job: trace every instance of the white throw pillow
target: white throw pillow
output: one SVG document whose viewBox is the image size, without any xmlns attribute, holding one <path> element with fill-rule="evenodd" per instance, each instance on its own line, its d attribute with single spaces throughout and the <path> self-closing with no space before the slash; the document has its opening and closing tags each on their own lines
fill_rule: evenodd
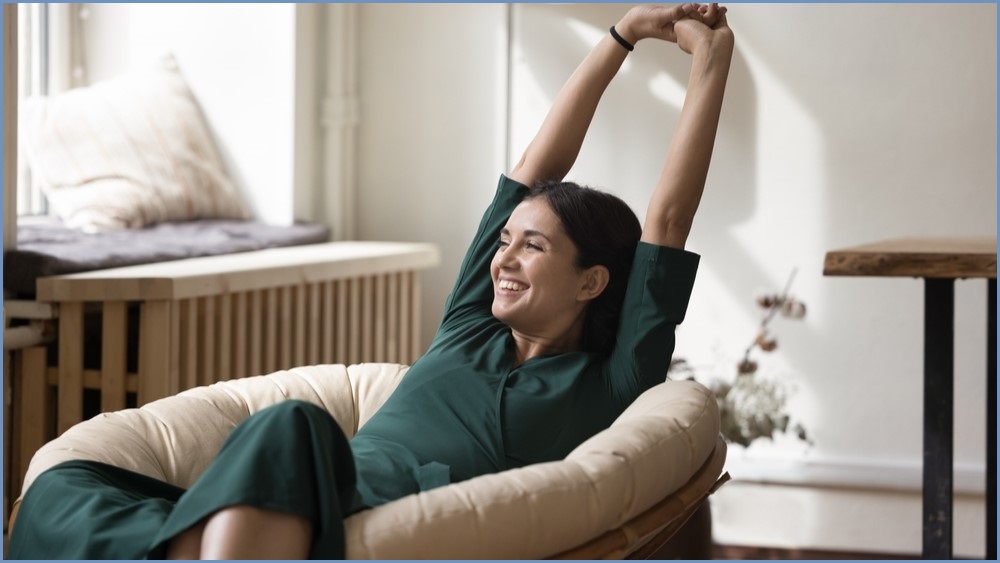
<svg viewBox="0 0 1000 563">
<path fill-rule="evenodd" d="M 137 228 L 161 222 L 215 218 L 247 219 L 249 212 L 224 167 L 199 106 L 172 56 L 166 56 L 156 68 L 136 70 L 86 87 L 73 89 L 53 96 L 31 98 L 24 103 L 21 116 L 21 138 L 33 176 L 39 180 L 52 212 L 68 225 L 90 231 Z"/>
</svg>

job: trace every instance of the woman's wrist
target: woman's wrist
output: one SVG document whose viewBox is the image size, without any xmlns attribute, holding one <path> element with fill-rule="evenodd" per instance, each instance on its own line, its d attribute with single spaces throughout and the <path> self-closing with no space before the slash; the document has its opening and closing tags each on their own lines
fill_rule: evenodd
<svg viewBox="0 0 1000 563">
<path fill-rule="evenodd" d="M 679 42 L 684 50 L 697 57 L 705 57 L 712 60 L 731 59 L 735 45 L 735 40 L 730 28 L 713 30 L 705 28 L 700 31 L 690 35 L 683 42 Z"/>
<path fill-rule="evenodd" d="M 632 27 L 627 17 L 623 17 L 620 21 L 613 26 L 618 35 L 628 43 L 634 47 L 640 39 Z"/>
<path fill-rule="evenodd" d="M 735 41 L 732 33 L 725 33 L 715 32 L 701 41 L 698 48 L 703 56 L 707 57 L 711 60 L 720 61 L 724 60 L 727 61 L 731 60 L 734 51 Z"/>
</svg>

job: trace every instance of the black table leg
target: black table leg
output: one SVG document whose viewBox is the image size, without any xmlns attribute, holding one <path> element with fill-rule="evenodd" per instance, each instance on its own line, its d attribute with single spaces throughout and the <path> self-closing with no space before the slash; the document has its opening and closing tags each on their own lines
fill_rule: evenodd
<svg viewBox="0 0 1000 563">
<path fill-rule="evenodd" d="M 996 279 L 988 279 L 987 354 L 987 457 L 986 486 L 986 559 L 997 560 L 997 529 L 996 512 L 997 508 L 996 465 L 997 392 L 996 388 L 997 372 L 996 354 L 997 350 L 997 316 L 997 292 Z"/>
<path fill-rule="evenodd" d="M 924 359 L 924 427 L 923 450 L 923 558 L 928 559 L 952 559 L 953 446 L 954 346 L 954 280 L 927 278 L 925 282 Z"/>
</svg>

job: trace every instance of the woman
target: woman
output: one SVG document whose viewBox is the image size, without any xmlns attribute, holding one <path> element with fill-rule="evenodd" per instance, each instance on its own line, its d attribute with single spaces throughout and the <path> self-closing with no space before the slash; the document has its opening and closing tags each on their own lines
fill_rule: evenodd
<svg viewBox="0 0 1000 563">
<path fill-rule="evenodd" d="M 290 400 L 257 413 L 233 431 L 212 465 L 188 491 L 133 473 L 90 462 L 63 463 L 40 476 L 25 495 L 9 551 L 13 558 L 343 558 L 343 517 L 424 490 L 502 470 L 562 458 L 583 441 L 606 427 L 641 393 L 664 379 L 673 348 L 675 326 L 682 321 L 699 257 L 683 250 L 705 183 L 733 48 L 724 8 L 687 4 L 673 7 L 640 6 L 630 10 L 584 60 L 560 92 L 534 140 L 509 175 L 503 177 L 463 263 L 432 346 L 412 367 L 382 409 L 348 442 L 327 412 L 307 403 Z M 687 97 L 659 180 L 652 193 L 644 226 L 619 198 L 561 181 L 574 163 L 601 96 L 635 43 L 648 37 L 674 42 L 693 58 Z"/>
</svg>

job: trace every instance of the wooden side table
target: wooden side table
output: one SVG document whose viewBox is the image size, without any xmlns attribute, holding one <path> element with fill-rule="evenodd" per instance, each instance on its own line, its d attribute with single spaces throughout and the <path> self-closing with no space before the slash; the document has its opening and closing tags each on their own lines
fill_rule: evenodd
<svg viewBox="0 0 1000 563">
<path fill-rule="evenodd" d="M 891 240 L 831 251 L 825 257 L 824 276 L 922 277 L 925 284 L 924 357 L 923 512 L 923 558 L 952 559 L 954 405 L 954 283 L 956 279 L 983 278 L 987 280 L 988 309 L 987 317 L 987 414 L 986 559 L 996 559 L 996 374 L 996 270 L 997 244 L 994 236 L 971 238 L 912 238 Z"/>
</svg>

